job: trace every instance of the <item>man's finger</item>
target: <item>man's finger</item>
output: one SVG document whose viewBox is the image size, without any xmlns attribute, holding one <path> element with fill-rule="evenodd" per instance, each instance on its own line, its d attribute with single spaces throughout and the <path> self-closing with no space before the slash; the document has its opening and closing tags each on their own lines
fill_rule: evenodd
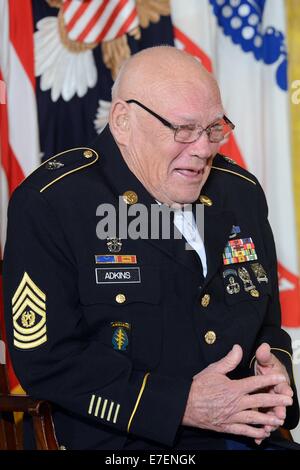
<svg viewBox="0 0 300 470">
<path fill-rule="evenodd" d="M 259 424 L 265 426 L 265 430 L 268 427 L 273 428 L 273 427 L 277 428 L 277 427 L 282 425 L 283 421 L 274 414 L 260 413 L 262 412 L 251 410 L 247 410 L 235 414 L 231 417 L 232 422 L 244 424 L 252 424 L 256 425 Z"/>
<path fill-rule="evenodd" d="M 243 393 L 252 393 L 256 391 L 267 387 L 274 386 L 282 383 L 286 383 L 286 380 L 283 374 L 268 374 L 264 375 L 253 376 L 238 380 L 235 381 L 235 386 Z"/>
<path fill-rule="evenodd" d="M 247 409 L 262 408 L 270 408 L 286 406 L 291 406 L 293 402 L 292 398 L 284 395 L 265 393 L 259 393 L 252 395 L 248 395 L 241 398 L 238 405 L 240 412 Z"/>
<path fill-rule="evenodd" d="M 279 394 L 282 394 L 288 396 L 293 397 L 294 394 L 292 389 L 289 384 L 285 383 L 281 383 L 275 386 L 274 387 L 274 391 Z"/>
<path fill-rule="evenodd" d="M 225 428 L 225 432 L 231 433 L 233 434 L 240 435 L 253 438 L 256 439 L 264 439 L 269 436 L 269 432 L 268 434 L 262 426 L 262 428 L 258 428 L 245 424 L 230 424 Z"/>
<path fill-rule="evenodd" d="M 275 357 L 272 355 L 270 345 L 267 343 L 262 343 L 256 351 L 256 359 L 258 363 L 259 364 L 263 366 L 272 365 L 274 362 L 273 358 Z"/>
<path fill-rule="evenodd" d="M 243 353 L 241 346 L 235 344 L 233 347 L 225 357 L 214 363 L 210 364 L 209 368 L 212 369 L 212 368 L 217 372 L 225 375 L 232 371 L 238 366 L 242 359 Z"/>
<path fill-rule="evenodd" d="M 284 421 L 286 417 L 286 407 L 284 406 L 276 406 L 278 407 L 274 407 L 274 409 L 272 411 L 274 414 L 278 419 L 282 419 Z"/>
</svg>

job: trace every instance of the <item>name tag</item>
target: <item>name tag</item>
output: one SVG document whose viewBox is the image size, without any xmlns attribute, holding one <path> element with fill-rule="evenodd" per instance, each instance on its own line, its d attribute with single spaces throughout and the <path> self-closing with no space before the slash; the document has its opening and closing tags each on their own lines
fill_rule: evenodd
<svg viewBox="0 0 300 470">
<path fill-rule="evenodd" d="M 141 283 L 140 267 L 133 268 L 95 268 L 96 278 L 96 284 L 122 283 Z"/>
</svg>

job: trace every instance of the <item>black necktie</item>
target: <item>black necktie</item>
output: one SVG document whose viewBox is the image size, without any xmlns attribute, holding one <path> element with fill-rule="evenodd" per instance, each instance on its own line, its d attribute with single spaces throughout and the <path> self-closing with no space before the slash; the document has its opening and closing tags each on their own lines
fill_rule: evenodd
<svg viewBox="0 0 300 470">
<path fill-rule="evenodd" d="M 174 239 L 175 249 L 175 253 L 176 259 L 186 265 L 191 270 L 195 272 L 199 278 L 199 284 L 202 285 L 204 280 L 202 263 L 200 258 L 196 251 L 190 246 L 186 240 L 183 235 L 180 239 Z"/>
</svg>

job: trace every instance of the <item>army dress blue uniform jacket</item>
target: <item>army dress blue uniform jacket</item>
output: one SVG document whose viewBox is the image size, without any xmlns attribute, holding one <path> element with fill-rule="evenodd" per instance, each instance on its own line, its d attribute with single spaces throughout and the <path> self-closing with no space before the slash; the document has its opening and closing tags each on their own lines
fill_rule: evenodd
<svg viewBox="0 0 300 470">
<path fill-rule="evenodd" d="M 128 207 L 137 201 L 149 207 L 156 202 L 127 167 L 107 126 L 91 149 L 80 148 L 61 153 L 39 167 L 15 191 L 9 205 L 7 240 L 4 259 L 4 283 L 7 338 L 15 371 L 23 387 L 31 396 L 52 401 L 55 427 L 59 443 L 69 449 L 178 448 L 224 448 L 224 436 L 218 433 L 183 427 L 181 423 L 192 379 L 195 374 L 227 354 L 235 343 L 241 344 L 244 353 L 242 362 L 231 377 L 240 378 L 253 374 L 253 358 L 256 349 L 264 340 L 271 344 L 274 353 L 286 366 L 292 379 L 291 349 L 290 338 L 280 327 L 280 311 L 277 281 L 277 265 L 273 238 L 267 219 L 267 207 L 261 187 L 254 176 L 220 155 L 216 155 L 209 178 L 201 192 L 205 207 L 205 245 L 208 267 L 207 277 L 203 279 L 197 268 L 187 262 L 181 241 L 156 239 L 123 239 L 119 255 L 125 256 L 120 263 L 103 263 L 112 255 L 106 241 L 97 238 L 96 229 L 99 218 L 96 213 L 99 204 L 109 203 L 118 208 L 118 197 L 129 191 L 136 196 Z M 251 239 L 257 260 L 235 262 L 225 265 L 223 255 L 230 240 Z M 293 407 L 289 408 L 285 426 L 291 428 L 298 423 L 298 406 L 296 398 Z M 106 282 L 114 273 L 125 271 L 130 275 Z M 238 267 L 247 271 L 246 279 L 238 276 Z M 250 266 L 255 263 L 263 270 L 260 274 Z"/>
</svg>

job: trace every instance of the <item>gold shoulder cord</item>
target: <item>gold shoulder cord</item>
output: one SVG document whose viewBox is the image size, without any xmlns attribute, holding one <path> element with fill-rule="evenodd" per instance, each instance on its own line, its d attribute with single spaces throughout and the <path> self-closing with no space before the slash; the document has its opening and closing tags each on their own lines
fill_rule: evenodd
<svg viewBox="0 0 300 470">
<path fill-rule="evenodd" d="M 242 178 L 255 185 L 256 185 L 256 182 L 245 176 L 231 170 L 226 169 L 214 166 L 213 164 L 211 168 L 214 169 L 228 173 L 238 176 L 241 178 Z"/>
<path fill-rule="evenodd" d="M 81 147 L 77 148 L 73 148 L 55 155 L 44 162 L 40 165 L 40 167 L 59 156 L 63 155 L 73 150 L 91 150 L 96 157 L 93 161 L 74 169 L 67 172 L 52 181 L 43 187 L 40 191 L 41 194 L 44 191 L 49 187 L 61 179 L 70 174 L 75 172 L 92 165 L 93 164 L 99 159 L 99 155 L 98 154 L 95 150 L 85 147 Z"/>
</svg>

